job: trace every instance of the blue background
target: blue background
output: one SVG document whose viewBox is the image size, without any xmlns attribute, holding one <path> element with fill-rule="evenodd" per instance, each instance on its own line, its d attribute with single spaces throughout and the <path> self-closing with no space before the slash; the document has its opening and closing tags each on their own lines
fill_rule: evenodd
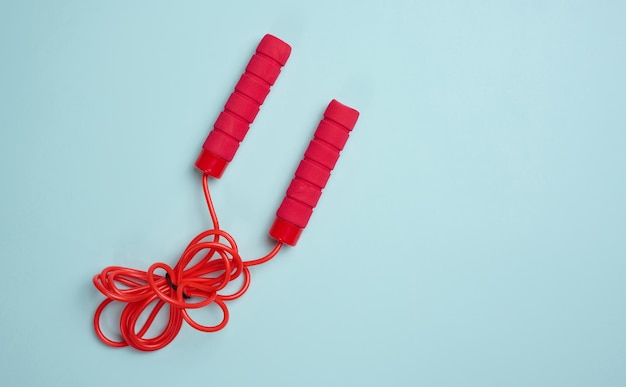
<svg viewBox="0 0 626 387">
<path fill-rule="evenodd" d="M 321 0 L 313 2 L 4 1 L 0 3 L 0 371 L 3 386 L 129 386 L 133 385 L 294 386 L 348 385 L 361 386 L 626 386 L 626 178 L 626 4 L 622 1 L 408 1 L 382 2 Z M 203 334 L 187 326 L 169 347 L 151 354 L 106 347 L 92 334 L 92 314 L 101 299 L 90 278 L 108 264 L 146 269 L 154 260 L 174 264 L 188 240 L 210 225 L 194 163 L 202 142 L 263 34 L 273 33 L 294 46 L 291 58 L 224 177 L 211 185 L 222 226 L 236 237 L 246 260 L 264 254 L 272 246 L 266 233 L 297 164 L 327 103 L 334 97 L 362 111 L 360 119 L 300 243 L 252 272 L 252 287 L 244 297 L 230 304 L 231 322 L 221 333 Z"/>
</svg>

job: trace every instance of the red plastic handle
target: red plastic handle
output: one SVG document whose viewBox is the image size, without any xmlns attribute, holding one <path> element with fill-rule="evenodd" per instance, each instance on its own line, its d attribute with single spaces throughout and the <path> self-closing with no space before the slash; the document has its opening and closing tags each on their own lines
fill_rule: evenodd
<svg viewBox="0 0 626 387">
<path fill-rule="evenodd" d="M 276 218 L 270 230 L 270 236 L 277 240 L 292 246 L 296 244 L 303 230 L 307 224 L 335 165 L 351 131 L 354 127 L 359 116 L 359 112 L 332 99 L 324 113 L 324 117 L 319 124 L 309 145 L 281 204 L 276 214 Z"/>
<path fill-rule="evenodd" d="M 291 52 L 291 47 L 286 43 L 272 35 L 267 34 L 263 37 L 234 90 L 214 124 L 214 128 L 209 134 L 194 165 L 204 173 L 216 178 L 220 178 L 228 164 L 233 158 L 239 146 L 270 90 Z"/>
</svg>

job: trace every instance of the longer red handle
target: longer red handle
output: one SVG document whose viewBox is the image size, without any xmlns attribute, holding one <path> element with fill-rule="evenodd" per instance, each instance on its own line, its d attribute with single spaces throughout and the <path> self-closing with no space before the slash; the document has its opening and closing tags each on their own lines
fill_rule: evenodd
<svg viewBox="0 0 626 387">
<path fill-rule="evenodd" d="M 270 230 L 270 236 L 277 240 L 292 246 L 296 244 L 303 230 L 307 224 L 335 165 L 351 131 L 354 127 L 359 116 L 358 111 L 342 104 L 336 100 L 332 100 L 324 113 L 324 117 L 319 124 L 299 166 L 282 202 L 276 214 L 276 218 Z"/>
<path fill-rule="evenodd" d="M 233 158 L 239 146 L 270 90 L 291 52 L 291 47 L 286 43 L 272 35 L 267 34 L 263 37 L 234 90 L 214 124 L 214 128 L 209 134 L 194 165 L 204 173 L 216 178 L 220 178 L 228 164 Z"/>
</svg>

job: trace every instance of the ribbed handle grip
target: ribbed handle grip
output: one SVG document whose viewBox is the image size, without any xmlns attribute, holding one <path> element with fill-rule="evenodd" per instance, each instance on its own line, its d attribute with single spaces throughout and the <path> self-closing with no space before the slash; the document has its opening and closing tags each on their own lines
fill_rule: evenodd
<svg viewBox="0 0 626 387">
<path fill-rule="evenodd" d="M 217 178 L 221 177 L 228 163 L 232 160 L 239 146 L 270 90 L 279 75 L 291 52 L 291 46 L 279 39 L 269 34 L 264 36 L 232 93 L 226 103 L 224 109 L 220 114 L 202 147 L 202 150 L 195 164 L 202 172 Z"/>
<path fill-rule="evenodd" d="M 358 111 L 342 104 L 336 100 L 332 100 L 324 113 L 324 117 L 319 124 L 299 166 L 282 202 L 276 214 L 276 219 L 270 230 L 270 236 L 294 247 L 302 231 L 306 226 L 326 184 L 352 129 L 356 123 L 359 115 Z"/>
</svg>

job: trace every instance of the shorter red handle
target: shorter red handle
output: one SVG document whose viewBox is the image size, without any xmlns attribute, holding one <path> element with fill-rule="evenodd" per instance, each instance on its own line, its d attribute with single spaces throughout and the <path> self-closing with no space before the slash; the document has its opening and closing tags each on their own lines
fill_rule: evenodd
<svg viewBox="0 0 626 387">
<path fill-rule="evenodd" d="M 234 90 L 227 101 L 223 110 L 218 117 L 211 132 L 202 146 L 202 150 L 195 164 L 202 172 L 216 178 L 220 178 L 228 164 L 233 158 L 239 146 L 270 90 L 279 75 L 291 52 L 291 47 L 280 39 L 268 34 L 263 37 Z"/>
<path fill-rule="evenodd" d="M 292 246 L 296 244 L 303 230 L 307 224 L 336 163 L 351 131 L 354 127 L 359 116 L 358 111 L 342 104 L 336 100 L 332 100 L 324 113 L 324 117 L 319 124 L 299 166 L 282 202 L 276 214 L 276 218 L 270 230 L 270 236 L 279 241 Z"/>
</svg>

